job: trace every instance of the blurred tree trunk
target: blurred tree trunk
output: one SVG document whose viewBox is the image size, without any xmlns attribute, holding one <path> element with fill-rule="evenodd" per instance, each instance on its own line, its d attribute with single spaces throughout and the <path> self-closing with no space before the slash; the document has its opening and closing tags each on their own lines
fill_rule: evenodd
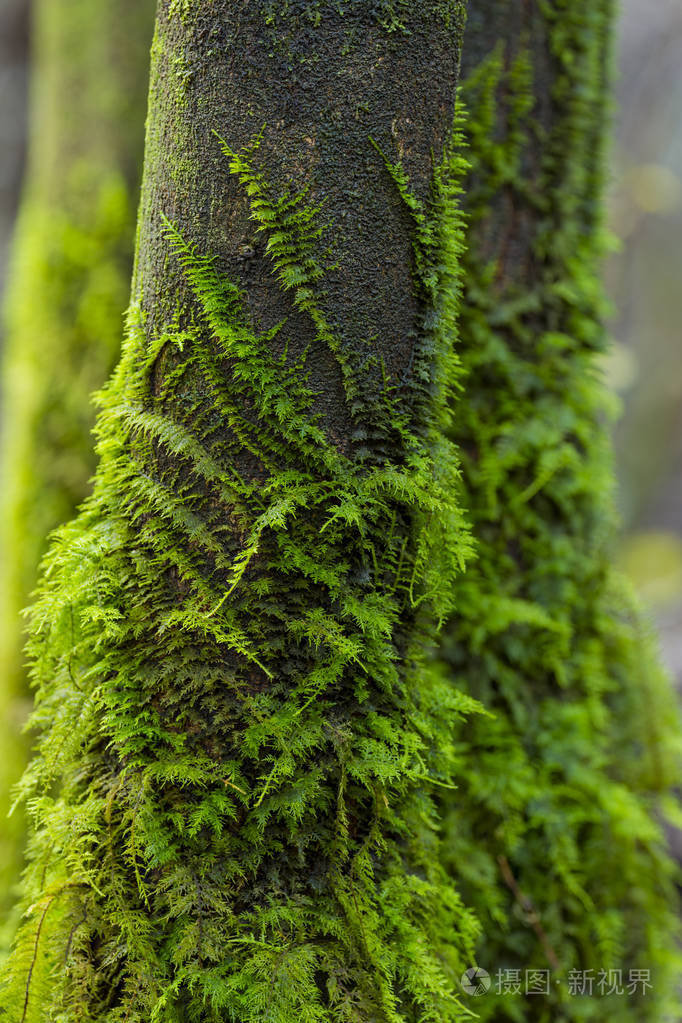
<svg viewBox="0 0 682 1023">
<path fill-rule="evenodd" d="M 460 1019 L 457 978 L 470 960 L 475 925 L 440 868 L 433 790 L 452 785 L 449 731 L 460 704 L 425 659 L 431 619 L 444 612 L 467 542 L 454 501 L 454 462 L 440 431 L 452 361 L 453 310 L 460 236 L 453 200 L 459 180 L 452 131 L 463 9 L 459 1 L 271 4 L 257 0 L 161 0 L 158 7 L 133 301 L 123 358 L 103 398 L 99 464 L 93 496 L 53 549 L 33 616 L 41 749 L 24 784 L 36 821 L 24 898 L 31 909 L 18 938 L 1 1004 L 25 1023 L 57 1017 L 62 1021 L 244 1021 Z"/>
<path fill-rule="evenodd" d="M 6 304 L 2 391 L 0 553 L 0 724 L 3 753 L 0 775 L 0 818 L 7 816 L 10 786 L 19 779 L 25 760 L 24 742 L 16 737 L 26 714 L 28 691 L 24 667 L 22 610 L 28 602 L 49 532 L 70 517 L 87 493 L 94 465 L 92 392 L 105 382 L 119 351 L 132 262 L 134 220 L 142 152 L 153 0 L 37 0 L 33 14 L 31 110 L 28 168 L 10 266 Z M 23 827 L 20 814 L 0 830 L 0 901 L 6 910 L 10 886 L 18 880 Z"/>
<path fill-rule="evenodd" d="M 25 154 L 26 88 L 28 57 L 28 37 L 29 7 L 28 0 L 0 0 L 0 73 L 2 77 L 2 88 L 0 92 L 0 136 L 2 147 L 2 168 L 0 172 L 0 295 L 3 290 L 9 241 L 15 221 Z"/>
<path fill-rule="evenodd" d="M 461 735 L 462 755 L 474 767 L 449 805 L 446 849 L 466 902 L 478 913 L 483 929 L 478 961 L 493 974 L 501 970 L 501 983 L 473 1006 L 483 1019 L 611 1019 L 639 1021 L 665 1019 L 667 1000 L 674 996 L 676 899 L 656 808 L 678 773 L 677 757 L 670 757 L 678 726 L 674 700 L 630 597 L 612 569 L 615 526 L 608 412 L 613 402 L 597 376 L 597 361 L 605 346 L 602 296 L 596 272 L 604 247 L 601 231 L 603 165 L 609 95 L 609 48 L 614 9 L 609 0 L 535 4 L 479 0 L 470 3 L 462 70 L 470 175 L 464 190 L 469 228 L 459 346 L 465 374 L 464 397 L 455 410 L 453 437 L 463 453 L 464 506 L 468 508 L 479 555 L 456 586 L 457 613 L 447 629 L 444 652 L 453 677 L 497 716 L 473 719 Z M 547 994 L 525 993 L 526 969 L 551 971 Z M 630 969 L 649 970 L 653 988 L 627 990 Z M 622 994 L 606 996 L 613 979 L 596 986 L 602 971 L 622 970 Z M 569 992 L 570 970 L 592 971 L 593 991 L 587 980 Z"/>
</svg>

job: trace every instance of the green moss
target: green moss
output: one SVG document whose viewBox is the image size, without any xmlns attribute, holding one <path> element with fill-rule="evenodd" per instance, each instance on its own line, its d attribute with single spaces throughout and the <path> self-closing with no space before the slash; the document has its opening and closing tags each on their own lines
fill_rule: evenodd
<svg viewBox="0 0 682 1023">
<path fill-rule="evenodd" d="M 532 16 L 525 39 L 502 38 L 465 79 L 467 155 L 473 166 L 465 188 L 470 247 L 465 256 L 460 351 L 465 375 L 463 400 L 457 405 L 452 436 L 462 454 L 463 486 L 479 556 L 455 585 L 458 612 L 448 627 L 443 654 L 453 681 L 495 714 L 494 719 L 476 716 L 455 737 L 467 771 L 456 798 L 445 805 L 449 863 L 464 898 L 483 926 L 476 961 L 491 972 L 520 970 L 520 992 L 493 990 L 470 1003 L 483 1020 L 657 1021 L 678 1016 L 676 989 L 679 973 L 676 873 L 661 828 L 661 809 L 679 773 L 679 720 L 673 695 L 631 594 L 612 568 L 615 524 L 609 432 L 613 402 L 596 373 L 597 360 L 606 343 L 601 320 L 605 309 L 596 273 L 603 246 L 601 231 L 602 156 L 607 86 L 604 74 L 612 5 L 543 3 Z M 525 969 L 550 970 L 549 996 L 523 994 Z M 622 970 L 624 995 L 599 995 L 601 971 Z M 594 993 L 569 994 L 570 970 L 592 971 Z M 627 993 L 630 969 L 650 970 L 652 989 Z M 488 24 L 472 21 L 465 42 L 479 55 Z"/>
<path fill-rule="evenodd" d="M 177 53 L 172 58 L 172 67 L 178 83 L 178 95 L 184 99 L 188 86 L 194 75 L 194 71 L 186 56 L 182 53 Z"/>
<path fill-rule="evenodd" d="M 169 17 L 179 17 L 182 21 L 186 20 L 196 5 L 195 0 L 170 0 L 168 8 L 168 13 Z"/>
<path fill-rule="evenodd" d="M 431 656 L 433 620 L 449 614 L 453 582 L 469 552 L 468 535 L 455 501 L 458 464 L 442 432 L 458 370 L 452 351 L 462 233 L 455 206 L 462 163 L 450 149 L 436 175 L 431 209 L 422 208 L 395 167 L 401 193 L 414 216 L 419 286 L 426 305 L 412 383 L 371 395 L 375 431 L 385 442 L 342 455 L 316 416 L 303 358 L 272 354 L 286 321 L 261 334 L 253 329 L 239 288 L 166 224 L 191 294 L 175 320 L 151 339 L 133 307 L 123 359 L 100 401 L 99 466 L 93 496 L 53 546 L 33 616 L 32 650 L 39 696 L 35 720 L 44 738 L 24 785 L 35 824 L 25 899 L 31 905 L 16 944 L 0 1003 L 8 1015 L 25 1003 L 24 1022 L 191 1020 L 458 1020 L 463 1016 L 455 980 L 471 956 L 477 927 L 441 868 L 435 794 L 454 785 L 451 721 L 480 708 L 450 687 Z M 221 142 L 232 172 L 241 182 L 282 292 L 341 364 L 349 403 L 360 427 L 368 417 L 361 372 L 345 361 L 325 307 L 317 211 L 298 193 L 277 194 L 259 168 L 259 138 L 237 153 Z M 41 994 L 41 978 L 50 976 L 53 990 Z M 247 477 L 234 467 L 252 464 Z"/>
<path fill-rule="evenodd" d="M 268 330 L 255 330 L 245 296 L 230 277 L 167 222 L 181 307 L 158 330 L 133 307 L 122 363 L 102 397 L 95 493 L 52 547 L 34 613 L 31 647 L 39 696 L 35 720 L 43 739 L 23 788 L 35 822 L 24 893 L 27 912 L 0 997 L 7 1018 L 24 1023 L 250 1021 L 464 1020 L 456 979 L 475 957 L 488 969 L 555 969 L 551 997 L 488 994 L 473 1006 L 483 1019 L 654 1021 L 670 1012 L 676 929 L 672 872 L 656 817 L 677 765 L 674 729 L 649 709 L 673 705 L 630 596 L 611 570 L 612 480 L 604 414 L 608 399 L 593 369 L 604 343 L 595 268 L 601 251 L 599 140 L 603 137 L 605 44 L 610 6 L 533 4 L 531 42 L 511 56 L 495 45 L 467 82 L 470 252 L 466 254 L 460 366 L 453 353 L 462 259 L 462 226 L 457 207 L 463 169 L 454 134 L 428 203 L 415 194 L 401 161 L 383 151 L 384 166 L 409 216 L 414 240 L 414 285 L 421 313 L 413 366 L 404 387 L 381 378 L 379 361 L 350 359 L 327 307 L 319 209 L 298 191 L 279 191 L 259 165 L 259 138 L 239 152 L 221 143 L 231 171 L 249 199 L 255 239 L 266 249 L 288 313 Z M 348 453 L 317 414 L 304 351 L 294 359 L 284 342 L 295 316 L 307 319 L 313 344 L 338 362 L 355 433 Z M 651 969 L 654 988 L 644 998 L 567 995 L 569 970 Z M 471 543 L 455 497 L 464 485 L 479 555 L 461 576 Z M 433 657 L 435 620 L 449 619 L 440 662 Z M 462 482 L 452 442 L 462 452 Z"/>
<path fill-rule="evenodd" d="M 276 26 L 288 22 L 292 25 L 319 27 L 325 17 L 331 11 L 342 16 L 348 11 L 350 6 L 346 0 L 313 0 L 303 3 L 298 0 L 266 0 L 262 5 L 262 13 L 267 25 Z M 365 4 L 367 18 L 379 24 L 390 34 L 394 33 L 403 34 L 410 32 L 408 26 L 410 9 L 409 0 L 370 0 Z M 459 36 L 462 28 L 462 0 L 430 0 L 422 5 L 425 18 L 435 11 L 448 27 L 457 28 Z M 188 3 L 192 0 L 174 0 L 174 2 Z"/>
</svg>

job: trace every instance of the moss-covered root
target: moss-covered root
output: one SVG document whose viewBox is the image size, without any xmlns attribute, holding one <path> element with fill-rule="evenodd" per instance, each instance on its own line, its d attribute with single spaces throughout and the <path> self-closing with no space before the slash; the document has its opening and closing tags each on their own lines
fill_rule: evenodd
<svg viewBox="0 0 682 1023">
<path fill-rule="evenodd" d="M 28 686 L 23 664 L 24 627 L 20 613 L 29 600 L 49 532 L 69 518 L 85 495 L 94 468 L 92 391 L 103 384 L 119 353 L 132 261 L 135 209 L 143 136 L 154 0 L 38 0 L 33 10 L 33 73 L 28 173 L 11 262 L 5 317 L 0 454 L 0 724 L 0 915 L 6 920 L 13 882 L 19 878 L 24 827 L 19 813 L 6 825 L 10 787 L 18 780 L 25 764 L 25 745 L 17 736 L 28 706 Z"/>
<path fill-rule="evenodd" d="M 450 808 L 448 847 L 452 869 L 482 921 L 478 959 L 495 981 L 489 993 L 470 1002 L 484 1020 L 641 1022 L 680 1018 L 673 1004 L 679 972 L 675 889 L 659 821 L 677 760 L 678 719 L 673 698 L 631 597 L 611 569 L 614 522 L 609 431 L 611 401 L 597 375 L 595 359 L 604 347 L 602 296 L 594 271 L 603 248 L 600 214 L 611 4 L 607 2 L 512 4 L 482 0 L 472 4 L 465 38 L 463 96 L 469 115 L 466 132 L 472 169 L 466 188 L 466 209 L 470 226 L 461 327 L 466 399 L 458 405 L 453 436 L 462 451 L 465 493 L 480 556 L 456 587 L 459 613 L 448 628 L 445 656 L 454 681 L 496 713 L 495 719 L 476 717 L 460 734 L 462 756 L 475 766 Z M 538 970 L 536 991 L 526 995 L 526 970 Z"/>
<path fill-rule="evenodd" d="M 477 926 L 440 866 L 435 793 L 453 786 L 452 720 L 477 708 L 443 679 L 428 654 L 433 621 L 447 614 L 454 579 L 469 548 L 454 496 L 458 469 L 443 432 L 449 386 L 458 374 L 452 351 L 461 235 L 454 204 L 461 170 L 451 139 L 462 15 L 459 3 L 274 5 L 226 1 L 160 2 L 153 54 L 151 103 L 133 304 L 123 359 L 102 398 L 99 463 L 93 496 L 51 549 L 33 616 L 32 645 L 39 696 L 35 720 L 43 738 L 24 785 L 35 824 L 24 896 L 27 910 L 0 996 L 7 1017 L 27 1023 L 225 1023 L 457 1020 L 464 1018 L 456 979 L 470 959 Z"/>
</svg>

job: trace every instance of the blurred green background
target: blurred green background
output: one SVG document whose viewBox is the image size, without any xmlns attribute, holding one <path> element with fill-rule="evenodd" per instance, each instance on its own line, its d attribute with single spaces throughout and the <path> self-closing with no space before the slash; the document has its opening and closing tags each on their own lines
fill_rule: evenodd
<svg viewBox="0 0 682 1023">
<path fill-rule="evenodd" d="M 666 660 L 682 687 L 682 116 L 682 6 L 679 0 L 622 0 L 617 56 L 618 76 L 609 197 L 609 224 L 620 245 L 606 268 L 607 289 L 614 307 L 611 326 L 615 344 L 607 364 L 608 379 L 623 401 L 623 414 L 616 431 L 620 509 L 623 517 L 622 563 L 656 616 Z"/>
</svg>

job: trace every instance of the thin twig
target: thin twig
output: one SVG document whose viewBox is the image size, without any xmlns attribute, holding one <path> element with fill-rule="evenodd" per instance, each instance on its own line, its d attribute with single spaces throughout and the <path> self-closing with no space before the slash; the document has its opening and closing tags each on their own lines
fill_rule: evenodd
<svg viewBox="0 0 682 1023">
<path fill-rule="evenodd" d="M 40 919 L 36 933 L 34 944 L 32 961 L 28 973 L 26 983 L 25 996 L 22 1015 L 20 1023 L 25 1023 L 28 1009 L 31 979 L 36 964 L 41 930 L 47 914 L 56 897 L 53 894 L 49 899 L 44 909 Z"/>
<path fill-rule="evenodd" d="M 531 900 L 521 890 L 513 874 L 508 861 L 504 854 L 498 857 L 498 862 L 505 882 L 510 889 L 524 913 L 526 920 L 534 930 L 543 948 L 547 959 L 554 970 L 560 972 L 561 966 L 554 950 L 541 924 L 539 916 Z"/>
</svg>

